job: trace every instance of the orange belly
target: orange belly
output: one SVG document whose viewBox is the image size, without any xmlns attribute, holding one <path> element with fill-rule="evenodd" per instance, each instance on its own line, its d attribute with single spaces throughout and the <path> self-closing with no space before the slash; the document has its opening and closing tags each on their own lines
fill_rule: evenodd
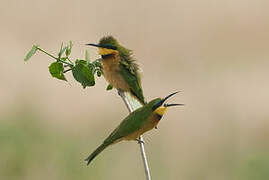
<svg viewBox="0 0 269 180">
<path fill-rule="evenodd" d="M 142 128 L 137 131 L 134 132 L 123 138 L 125 140 L 137 140 L 139 136 L 140 136 L 146 132 L 156 127 L 160 120 L 156 117 L 155 116 L 154 114 L 143 126 Z"/>
<path fill-rule="evenodd" d="M 103 69 L 103 73 L 105 78 L 108 82 L 108 83 L 114 87 L 114 88 L 123 90 L 124 91 L 130 91 L 129 85 L 126 82 L 122 76 L 120 72 L 119 65 L 119 61 L 117 57 L 116 59 L 114 55 L 113 57 L 104 59 L 102 61 Z"/>
</svg>

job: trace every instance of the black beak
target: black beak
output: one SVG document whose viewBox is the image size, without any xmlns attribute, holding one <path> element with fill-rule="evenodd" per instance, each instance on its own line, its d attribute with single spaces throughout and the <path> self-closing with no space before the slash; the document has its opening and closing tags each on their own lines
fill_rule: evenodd
<svg viewBox="0 0 269 180">
<path fill-rule="evenodd" d="M 95 44 L 89 43 L 91 44 L 85 44 L 85 45 L 98 47 L 103 47 L 97 44 Z"/>
<path fill-rule="evenodd" d="M 175 106 L 183 106 L 185 104 L 164 104 L 164 107 Z"/>
<path fill-rule="evenodd" d="M 181 91 L 176 91 L 178 92 L 175 92 L 169 95 L 162 100 L 162 104 L 169 98 L 178 93 L 179 92 Z M 185 104 L 164 104 L 164 107 L 175 106 L 182 106 Z"/>
<path fill-rule="evenodd" d="M 178 92 L 175 92 L 169 95 L 163 99 L 163 101 L 164 103 L 167 99 L 176 94 L 181 91 L 176 91 Z"/>
<path fill-rule="evenodd" d="M 158 103 L 153 106 L 152 110 L 154 110 L 159 107 L 162 106 L 165 101 L 172 96 L 181 91 L 176 91 L 178 92 L 175 92 L 169 95 L 163 99 Z M 164 104 L 164 107 L 175 106 L 180 106 L 185 104 Z"/>
</svg>

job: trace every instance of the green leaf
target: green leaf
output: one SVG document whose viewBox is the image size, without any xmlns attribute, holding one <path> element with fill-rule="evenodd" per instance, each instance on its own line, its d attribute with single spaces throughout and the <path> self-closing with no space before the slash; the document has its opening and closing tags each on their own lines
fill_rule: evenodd
<svg viewBox="0 0 269 180">
<path fill-rule="evenodd" d="M 38 45 L 33 45 L 31 50 L 29 51 L 24 59 L 24 61 L 28 61 L 36 52 L 38 49 Z"/>
<path fill-rule="evenodd" d="M 62 44 L 61 47 L 59 54 L 58 52 L 58 57 L 61 58 L 62 54 L 67 50 L 68 46 L 66 46 L 63 48 L 62 49 Z"/>
<path fill-rule="evenodd" d="M 49 67 L 49 71 L 53 78 L 54 77 L 58 79 L 63 80 L 67 81 L 66 80 L 66 79 L 63 73 L 64 70 L 63 63 L 57 62 L 53 62 Z"/>
<path fill-rule="evenodd" d="M 113 86 L 109 84 L 106 89 L 108 91 L 113 89 Z"/>
<path fill-rule="evenodd" d="M 98 69 L 97 71 L 97 75 L 99 78 L 102 74 L 101 70 Z"/>
<path fill-rule="evenodd" d="M 66 50 L 65 52 L 66 56 L 69 56 L 71 53 L 72 47 L 73 45 L 71 40 L 69 43 L 69 45 Z"/>
<path fill-rule="evenodd" d="M 87 61 L 81 59 L 77 59 L 75 62 L 75 64 L 85 64 L 86 66 L 87 62 Z"/>
<path fill-rule="evenodd" d="M 95 81 L 93 71 L 94 69 L 89 66 L 85 60 L 76 60 L 75 65 L 76 66 L 72 67 L 72 72 L 75 79 L 79 82 L 80 82 L 84 89 L 85 88 L 88 86 L 93 86 L 95 85 Z"/>
<path fill-rule="evenodd" d="M 63 61 L 65 61 L 69 58 L 67 57 L 66 57 L 59 58 Z"/>
<path fill-rule="evenodd" d="M 87 49 L 85 52 L 85 60 L 90 63 L 90 59 L 89 54 Z"/>
<path fill-rule="evenodd" d="M 95 70 L 95 66 L 91 63 L 87 63 L 87 65 L 91 70 L 93 73 L 94 75 Z"/>
<path fill-rule="evenodd" d="M 99 67 L 101 70 L 102 68 L 102 66 L 101 59 L 95 59 L 97 60 L 93 61 L 94 66 Z"/>
</svg>

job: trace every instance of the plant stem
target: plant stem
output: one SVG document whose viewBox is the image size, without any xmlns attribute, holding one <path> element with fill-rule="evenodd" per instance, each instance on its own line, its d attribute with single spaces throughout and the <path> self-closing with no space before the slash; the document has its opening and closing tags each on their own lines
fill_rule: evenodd
<svg viewBox="0 0 269 180">
<path fill-rule="evenodd" d="M 72 70 L 73 69 L 66 69 L 68 70 L 64 70 L 63 73 L 65 73 Z"/>
<path fill-rule="evenodd" d="M 42 52 L 51 57 L 58 61 L 68 65 L 71 67 L 73 66 L 73 64 L 66 62 L 56 57 L 51 54 L 50 54 L 44 50 L 39 47 L 37 49 Z"/>
<path fill-rule="evenodd" d="M 67 57 L 67 60 L 71 63 L 73 62 Z"/>
<path fill-rule="evenodd" d="M 140 150 L 144 166 L 145 174 L 146 174 L 146 178 L 147 180 L 151 180 L 150 172 L 147 160 L 147 157 L 145 151 L 144 145 L 144 141 L 142 136 L 140 136 L 138 142 L 140 146 Z M 123 91 L 119 90 L 118 89 L 118 93 L 120 97 L 121 97 L 129 112 L 130 113 L 134 111 L 135 109 L 133 108 L 128 100 L 125 95 Z"/>
</svg>

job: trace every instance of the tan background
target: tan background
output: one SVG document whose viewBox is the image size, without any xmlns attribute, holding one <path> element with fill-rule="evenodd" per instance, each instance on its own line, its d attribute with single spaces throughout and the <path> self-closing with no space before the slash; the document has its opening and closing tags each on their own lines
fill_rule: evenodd
<svg viewBox="0 0 269 180">
<path fill-rule="evenodd" d="M 105 91 L 106 83 L 102 77 L 98 79 L 94 88 L 83 89 L 74 80 L 71 74 L 67 75 L 70 84 L 51 78 L 47 68 L 52 59 L 40 53 L 26 63 L 22 60 L 33 44 L 38 44 L 43 48 L 56 54 L 62 42 L 74 41 L 73 53 L 72 58 L 84 58 L 85 43 L 95 43 L 104 35 L 110 34 L 119 39 L 120 43 L 133 50 L 143 70 L 143 89 L 147 99 L 165 96 L 176 90 L 183 91 L 169 101 L 175 103 L 186 103 L 185 107 L 171 108 L 160 123 L 159 128 L 145 135 L 146 147 L 153 180 L 169 179 L 194 180 L 201 179 L 212 180 L 241 179 L 269 179 L 269 121 L 268 103 L 269 99 L 269 50 L 269 2 L 265 0 L 191 1 L 187 0 L 157 1 L 60 1 L 48 0 L 44 1 L 30 0 L 26 1 L 2 0 L 0 4 L 0 47 L 1 55 L 0 78 L 0 179 L 144 179 L 144 173 L 138 146 L 135 142 L 124 142 L 109 148 L 96 158 L 91 167 L 86 167 L 83 159 L 96 148 L 115 126 L 127 115 L 127 111 L 115 90 L 109 92 Z M 97 58 L 97 49 L 88 48 L 92 59 Z"/>
</svg>

